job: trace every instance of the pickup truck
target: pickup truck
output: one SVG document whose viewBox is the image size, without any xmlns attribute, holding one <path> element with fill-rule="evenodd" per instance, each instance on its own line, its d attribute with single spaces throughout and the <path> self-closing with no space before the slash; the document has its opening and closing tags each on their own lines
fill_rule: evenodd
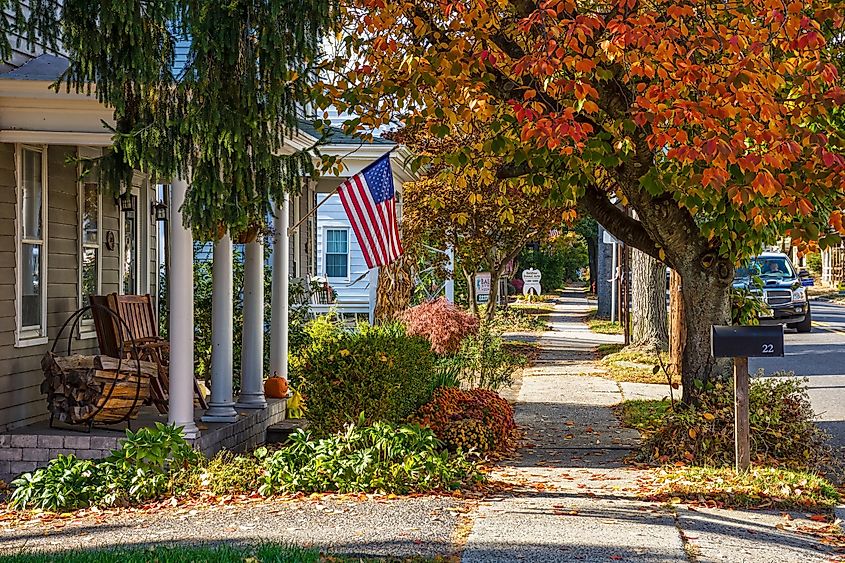
<svg viewBox="0 0 845 563">
<path fill-rule="evenodd" d="M 761 325 L 772 325 L 781 324 L 803 333 L 809 333 L 812 329 L 811 311 L 807 292 L 801 279 L 808 276 L 805 271 L 797 272 L 786 254 L 775 252 L 765 252 L 754 258 L 745 266 L 737 269 L 733 283 L 734 287 L 741 287 L 747 289 L 765 303 L 768 307 L 768 314 L 761 315 L 759 319 Z"/>
</svg>

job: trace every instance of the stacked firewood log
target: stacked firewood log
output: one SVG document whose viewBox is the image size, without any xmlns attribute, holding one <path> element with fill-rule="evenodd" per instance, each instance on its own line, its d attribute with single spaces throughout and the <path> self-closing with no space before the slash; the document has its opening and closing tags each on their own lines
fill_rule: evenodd
<svg viewBox="0 0 845 563">
<path fill-rule="evenodd" d="M 158 376 L 155 363 L 130 359 L 120 360 L 106 356 L 95 356 L 73 355 L 65 357 L 49 352 L 42 359 L 42 368 L 45 378 L 41 385 L 41 391 L 47 395 L 48 409 L 55 420 L 72 424 L 87 423 L 111 424 L 136 417 L 140 408 L 150 396 L 150 378 Z"/>
</svg>

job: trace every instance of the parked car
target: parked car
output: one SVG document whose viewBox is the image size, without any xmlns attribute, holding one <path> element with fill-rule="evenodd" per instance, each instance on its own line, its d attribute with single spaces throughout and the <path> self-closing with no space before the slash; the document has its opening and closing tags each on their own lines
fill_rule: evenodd
<svg viewBox="0 0 845 563">
<path fill-rule="evenodd" d="M 748 289 L 768 306 L 768 313 L 759 317 L 760 324 L 767 325 L 781 324 L 805 334 L 812 331 L 811 311 L 807 291 L 802 280 L 810 275 L 805 271 L 796 271 L 787 255 L 779 252 L 765 252 L 750 260 L 746 266 L 737 269 L 733 285 Z"/>
</svg>

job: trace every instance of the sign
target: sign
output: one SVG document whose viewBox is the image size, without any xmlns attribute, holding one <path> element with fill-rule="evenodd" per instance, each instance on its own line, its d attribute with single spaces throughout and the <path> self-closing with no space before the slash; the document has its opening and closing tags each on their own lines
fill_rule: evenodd
<svg viewBox="0 0 845 563">
<path fill-rule="evenodd" d="M 541 272 L 536 269 L 532 268 L 524 270 L 521 277 L 524 283 L 522 291 L 523 291 L 523 295 L 528 295 L 533 291 L 538 297 L 542 292 L 540 283 L 542 276 Z"/>
<path fill-rule="evenodd" d="M 782 357 L 784 352 L 783 325 L 778 325 L 772 326 L 713 326 L 711 334 L 711 349 L 713 357 Z"/>
<path fill-rule="evenodd" d="M 604 244 L 614 244 L 618 242 L 608 231 L 604 230 L 602 239 Z"/>
<path fill-rule="evenodd" d="M 489 301 L 489 297 L 491 286 L 491 276 L 490 272 L 478 272 L 475 277 L 475 287 L 476 303 L 486 303 Z"/>
</svg>

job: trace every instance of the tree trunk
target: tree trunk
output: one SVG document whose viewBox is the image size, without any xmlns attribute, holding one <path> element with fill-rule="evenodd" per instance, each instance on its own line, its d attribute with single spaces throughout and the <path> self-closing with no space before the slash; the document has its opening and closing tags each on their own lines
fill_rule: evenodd
<svg viewBox="0 0 845 563">
<path fill-rule="evenodd" d="M 597 293 L 597 288 L 598 275 L 597 270 L 597 258 L 598 248 L 597 237 L 589 237 L 585 239 L 588 253 L 588 261 L 589 283 L 590 293 Z"/>
<path fill-rule="evenodd" d="M 631 261 L 632 301 L 632 319 L 631 346 L 650 350 L 665 351 L 668 346 L 667 312 L 665 287 L 666 281 L 666 266 L 652 257 L 632 248 Z"/>
<path fill-rule="evenodd" d="M 467 288 L 468 304 L 471 314 L 478 316 L 478 307 L 476 302 L 475 287 L 475 272 L 469 272 L 465 269 L 462 268 L 463 274 L 467 282 Z"/>
<path fill-rule="evenodd" d="M 686 329 L 685 325 L 683 303 L 683 298 L 681 293 L 682 281 L 680 275 L 672 269 L 670 277 L 670 303 L 669 326 L 669 372 L 673 375 L 680 376 L 682 369 L 683 355 Z"/>
<path fill-rule="evenodd" d="M 413 261 L 409 259 L 407 254 L 403 254 L 397 260 L 386 266 L 381 267 L 379 271 L 376 296 L 375 319 L 378 324 L 395 320 L 403 311 L 409 307 L 414 288 Z"/>
<path fill-rule="evenodd" d="M 693 271 L 681 273 L 682 282 L 681 289 L 685 327 L 681 380 L 683 387 L 682 402 L 686 404 L 694 404 L 706 384 L 719 378 L 728 376 L 730 372 L 730 359 L 714 359 L 711 355 L 711 325 L 730 325 L 730 281 L 726 282 L 711 272 L 698 268 Z"/>
</svg>

